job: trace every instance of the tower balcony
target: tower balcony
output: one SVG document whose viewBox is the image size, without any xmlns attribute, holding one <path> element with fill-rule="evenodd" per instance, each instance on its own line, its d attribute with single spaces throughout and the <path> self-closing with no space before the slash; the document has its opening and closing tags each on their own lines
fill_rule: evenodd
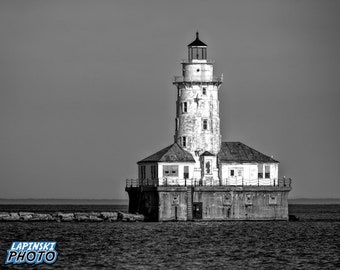
<svg viewBox="0 0 340 270">
<path fill-rule="evenodd" d="M 221 76 L 213 76 L 209 79 L 198 77 L 186 78 L 182 76 L 175 76 L 174 79 L 173 84 L 177 85 L 178 84 L 208 84 L 219 85 L 223 83 L 223 75 L 219 75 Z"/>
</svg>

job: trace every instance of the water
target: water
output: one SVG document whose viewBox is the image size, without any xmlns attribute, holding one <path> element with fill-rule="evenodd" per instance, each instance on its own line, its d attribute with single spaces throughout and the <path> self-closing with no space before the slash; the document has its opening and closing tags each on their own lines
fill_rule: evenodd
<svg viewBox="0 0 340 270">
<path fill-rule="evenodd" d="M 7 249 L 13 241 L 57 241 L 57 249 L 59 253 L 58 261 L 52 266 L 41 265 L 33 269 L 51 268 L 63 269 L 67 268 L 80 269 L 232 269 L 333 269 L 340 268 L 340 205 L 290 205 L 290 214 L 299 215 L 303 219 L 298 222 L 198 222 L 136 223 L 92 223 L 18 222 L 0 222 L 0 263 L 4 262 Z M 76 211 L 80 208 L 85 211 L 97 211 L 97 206 L 80 206 L 71 205 L 62 207 L 64 211 Z M 27 265 L 7 266 L 1 265 L 3 269 L 28 269 Z M 21 206 L 24 211 L 32 211 L 43 206 Z M 114 211 L 115 206 L 100 206 L 100 211 Z M 54 211 L 56 206 L 45 206 L 45 212 L 49 209 Z M 0 206 L 0 212 L 4 210 L 7 206 Z"/>
</svg>

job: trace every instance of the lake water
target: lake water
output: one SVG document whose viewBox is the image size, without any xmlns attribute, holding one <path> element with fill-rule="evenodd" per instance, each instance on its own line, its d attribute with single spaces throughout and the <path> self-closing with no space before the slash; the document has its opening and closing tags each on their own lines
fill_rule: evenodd
<svg viewBox="0 0 340 270">
<path fill-rule="evenodd" d="M 4 266 L 6 252 L 12 241 L 57 241 L 57 249 L 59 253 L 58 261 L 53 266 L 43 265 L 31 267 L 31 269 L 164 269 L 320 269 L 340 269 L 340 205 L 290 205 L 290 213 L 298 216 L 302 219 L 297 222 L 282 221 L 278 222 L 265 221 L 257 222 L 176 222 L 154 223 L 143 222 L 139 223 L 94 223 L 88 222 L 80 223 L 72 222 L 68 223 L 46 222 L 0 222 L 0 269 L 29 269 L 28 265 Z M 41 212 L 58 211 L 68 212 L 79 211 L 105 211 L 126 210 L 126 206 L 101 205 L 0 205 L 0 211 L 37 211 Z"/>
</svg>

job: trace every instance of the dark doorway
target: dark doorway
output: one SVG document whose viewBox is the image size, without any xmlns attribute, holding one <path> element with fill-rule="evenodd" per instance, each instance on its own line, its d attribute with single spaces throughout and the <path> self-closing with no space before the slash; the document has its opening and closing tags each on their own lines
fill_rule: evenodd
<svg viewBox="0 0 340 270">
<path fill-rule="evenodd" d="M 193 202 L 193 218 L 196 219 L 202 219 L 202 202 Z"/>
</svg>

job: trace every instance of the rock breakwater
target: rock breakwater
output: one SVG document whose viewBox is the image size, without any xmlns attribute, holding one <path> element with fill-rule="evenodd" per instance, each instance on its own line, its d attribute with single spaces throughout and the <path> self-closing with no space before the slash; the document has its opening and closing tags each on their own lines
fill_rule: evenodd
<svg viewBox="0 0 340 270">
<path fill-rule="evenodd" d="M 133 214 L 121 212 L 85 212 L 65 213 L 61 212 L 47 213 L 23 212 L 0 212 L 0 221 L 45 221 L 68 222 L 83 222 L 87 221 L 92 222 L 114 222 L 118 221 L 127 222 L 144 221 L 144 216 L 139 214 Z"/>
</svg>

